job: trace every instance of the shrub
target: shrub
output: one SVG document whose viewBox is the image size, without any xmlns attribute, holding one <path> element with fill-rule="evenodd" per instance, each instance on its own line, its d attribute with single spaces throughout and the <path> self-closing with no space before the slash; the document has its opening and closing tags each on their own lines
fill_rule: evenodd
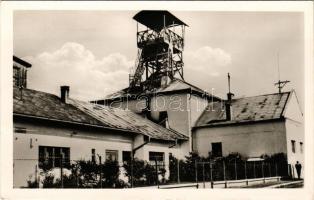
<svg viewBox="0 0 314 200">
<path fill-rule="evenodd" d="M 101 164 L 98 166 L 99 174 L 101 171 L 102 175 L 102 187 L 107 188 L 115 188 L 117 183 L 121 186 L 121 180 L 117 179 L 119 178 L 120 171 L 119 166 L 117 161 L 107 161 L 103 164 Z M 119 182 L 120 180 L 120 184 Z M 98 185 L 99 187 L 99 184 Z"/>
<path fill-rule="evenodd" d="M 154 166 L 145 161 L 137 159 L 134 159 L 133 164 L 133 182 L 134 186 L 144 186 L 155 185 L 157 184 L 156 179 L 156 170 Z M 123 165 L 123 166 L 125 169 L 125 175 L 129 177 L 130 182 L 132 181 L 131 174 L 132 174 L 131 169 L 131 162 L 128 162 Z M 165 170 L 161 168 L 158 172 L 160 174 L 163 176 L 164 176 L 165 172 Z"/>
<path fill-rule="evenodd" d="M 80 160 L 72 164 L 68 167 L 71 173 L 62 175 L 62 181 L 60 177 L 56 178 L 54 173 L 58 171 L 58 169 L 44 170 L 40 173 L 42 177 L 41 184 L 43 188 L 91 188 L 103 186 L 101 187 L 105 188 L 116 188 L 116 187 L 120 188 L 129 186 L 122 180 L 119 180 L 119 176 L 120 172 L 118 162 L 114 161 L 108 161 L 102 164 L 97 164 L 93 162 L 89 161 Z M 28 181 L 28 188 L 38 187 L 38 184 L 34 181 Z M 102 176 L 99 174 L 102 173 Z"/>
</svg>

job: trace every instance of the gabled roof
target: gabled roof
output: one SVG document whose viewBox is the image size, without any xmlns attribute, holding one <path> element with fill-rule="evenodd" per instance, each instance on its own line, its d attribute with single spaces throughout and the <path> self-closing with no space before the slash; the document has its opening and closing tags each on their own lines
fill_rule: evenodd
<svg viewBox="0 0 314 200">
<path fill-rule="evenodd" d="M 56 95 L 29 89 L 21 89 L 14 87 L 13 104 L 13 114 L 16 116 L 35 118 L 39 118 L 43 119 L 67 123 L 78 123 L 91 126 L 95 126 L 104 128 L 120 130 L 124 132 L 129 132 L 141 134 L 149 136 L 154 139 L 167 140 L 173 141 L 177 139 L 187 140 L 188 138 L 182 134 L 165 128 L 130 111 L 104 106 L 95 105 L 90 103 L 69 99 L 69 103 L 63 103 Z"/>
<path fill-rule="evenodd" d="M 183 80 L 179 79 L 175 78 L 177 79 L 172 80 L 167 86 L 158 88 L 153 91 L 145 92 L 141 92 L 135 93 L 129 92 L 129 88 L 126 88 L 109 95 L 108 95 L 102 100 L 96 100 L 92 102 L 96 102 L 101 103 L 102 101 L 109 102 L 117 100 L 121 100 L 125 98 L 129 99 L 134 98 L 145 95 L 167 94 L 190 93 L 203 97 L 201 98 L 207 98 L 216 101 L 216 100 L 220 100 L 220 98 L 209 94 L 205 91 L 196 86 L 193 85 Z"/>
<path fill-rule="evenodd" d="M 96 119 L 83 112 L 72 105 L 63 103 L 60 98 L 55 95 L 47 93 L 29 89 L 23 89 L 21 90 L 15 86 L 13 92 L 13 110 L 14 114 L 18 114 L 28 116 L 39 117 L 46 118 L 52 120 L 60 120 L 66 122 L 74 122 L 87 124 L 94 125 L 102 125 L 102 123 Z"/>
<path fill-rule="evenodd" d="M 211 102 L 199 118 L 194 128 L 201 127 L 221 125 L 234 124 L 244 122 L 254 122 L 267 120 L 280 119 L 284 117 L 283 114 L 284 111 L 291 92 L 286 92 L 282 93 L 269 94 L 257 96 L 240 98 L 232 100 L 232 120 L 228 121 L 226 119 L 225 106 L 224 108 L 225 101 L 217 102 Z"/>
<path fill-rule="evenodd" d="M 171 140 L 180 139 L 184 139 L 184 140 L 188 139 L 186 136 L 173 130 L 169 130 L 129 110 L 127 110 L 100 105 L 71 99 L 70 103 L 91 116 L 102 122 L 108 126 L 115 128 L 120 128 L 133 131 L 133 132 L 137 132 L 155 139 Z"/>
</svg>

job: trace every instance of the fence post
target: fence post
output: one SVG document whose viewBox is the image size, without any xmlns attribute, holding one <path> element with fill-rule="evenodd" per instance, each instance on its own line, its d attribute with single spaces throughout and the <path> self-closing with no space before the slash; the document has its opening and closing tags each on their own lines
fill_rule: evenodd
<svg viewBox="0 0 314 200">
<path fill-rule="evenodd" d="M 277 169 L 277 163 L 275 163 L 275 175 L 278 176 Z"/>
<path fill-rule="evenodd" d="M 246 164 L 246 160 L 245 159 L 244 166 L 245 173 L 246 185 L 248 186 L 247 173 L 247 169 L 245 168 L 247 168 Z"/>
<path fill-rule="evenodd" d="M 237 180 L 237 164 L 236 166 L 237 162 L 236 164 L 236 158 L 235 160 L 235 180 Z"/>
<path fill-rule="evenodd" d="M 203 188 L 205 188 L 205 173 L 204 164 L 205 164 L 203 161 L 202 167 L 204 168 L 202 168 L 203 182 Z"/>
<path fill-rule="evenodd" d="M 227 184 L 225 172 L 225 162 L 223 159 L 223 172 L 225 184 L 225 188 L 227 188 Z"/>
<path fill-rule="evenodd" d="M 61 156 L 60 169 L 60 173 L 61 187 L 62 189 L 64 187 L 63 182 L 63 155 L 61 152 Z"/>
<path fill-rule="evenodd" d="M 211 188 L 213 188 L 213 180 L 212 167 L 212 163 L 210 163 L 210 176 L 211 184 Z"/>
<path fill-rule="evenodd" d="M 36 187 L 39 188 L 38 174 L 38 167 L 36 163 L 35 168 L 35 179 Z"/>
<path fill-rule="evenodd" d="M 256 178 L 255 165 L 255 160 L 253 163 L 253 168 L 254 178 Z"/>
<path fill-rule="evenodd" d="M 271 177 L 271 163 L 269 161 L 268 165 L 269 171 L 269 177 Z"/>
<path fill-rule="evenodd" d="M 177 181 L 179 185 L 180 183 L 180 162 L 178 158 L 177 160 Z"/>
<path fill-rule="evenodd" d="M 76 169 L 76 183 L 77 181 L 76 185 L 77 183 L 77 189 L 79 187 L 79 183 L 78 170 L 78 166 Z"/>
<path fill-rule="evenodd" d="M 262 171 L 263 183 L 265 183 L 264 169 L 264 161 L 262 161 Z"/>
<path fill-rule="evenodd" d="M 195 180 L 197 184 L 197 188 L 198 186 L 198 178 L 197 165 L 197 160 L 195 160 Z"/>
<path fill-rule="evenodd" d="M 157 165 L 158 167 L 157 162 L 157 158 L 155 158 L 155 164 L 156 178 L 156 183 L 159 189 L 159 185 L 158 174 L 158 170 Z"/>
<path fill-rule="evenodd" d="M 246 164 L 246 160 L 244 163 L 244 167 L 245 173 L 244 171 L 245 177 L 246 180 L 247 178 L 247 169 L 245 168 L 247 168 Z"/>
<path fill-rule="evenodd" d="M 99 157 L 100 171 L 100 186 L 102 189 L 102 158 L 100 155 Z"/>
<path fill-rule="evenodd" d="M 130 162 L 131 166 L 131 188 L 135 187 L 134 186 L 134 182 L 133 177 L 134 171 L 133 173 L 134 168 L 133 170 L 134 166 L 132 165 L 134 165 L 133 161 L 134 162 L 133 152 L 132 154 L 131 163 Z"/>
</svg>

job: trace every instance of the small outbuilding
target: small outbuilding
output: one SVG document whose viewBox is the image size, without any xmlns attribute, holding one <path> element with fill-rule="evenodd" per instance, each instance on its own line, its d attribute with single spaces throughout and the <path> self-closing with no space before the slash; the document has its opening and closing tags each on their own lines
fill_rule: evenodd
<svg viewBox="0 0 314 200">
<path fill-rule="evenodd" d="M 304 141 L 303 116 L 295 91 L 278 93 L 233 99 L 230 98 L 226 101 L 214 102 L 210 103 L 206 109 L 202 114 L 193 128 L 193 150 L 198 152 L 202 156 L 206 156 L 210 153 L 215 156 L 224 156 L 236 152 L 247 158 L 255 157 L 259 157 L 266 154 L 271 155 L 279 153 L 283 153 L 287 155 L 288 163 L 294 166 L 297 160 L 304 166 Z"/>
</svg>

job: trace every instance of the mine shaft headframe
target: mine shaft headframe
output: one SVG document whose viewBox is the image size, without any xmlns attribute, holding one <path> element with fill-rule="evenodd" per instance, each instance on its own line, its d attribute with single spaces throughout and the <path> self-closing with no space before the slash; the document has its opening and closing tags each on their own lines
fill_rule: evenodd
<svg viewBox="0 0 314 200">
<path fill-rule="evenodd" d="M 141 31 L 137 25 L 137 39 L 138 55 L 136 61 L 134 73 L 130 75 L 130 88 L 141 88 L 145 90 L 148 90 L 159 87 L 166 84 L 168 79 L 173 79 L 175 74 L 178 73 L 183 80 L 183 54 L 182 54 L 184 47 L 184 33 L 186 24 L 176 17 L 167 11 L 161 11 L 151 10 L 149 11 L 141 11 L 132 18 L 147 28 Z M 141 79 L 145 77 L 145 82 Z"/>
<path fill-rule="evenodd" d="M 147 10 L 145 10 L 137 13 L 133 18 L 133 19 L 151 29 L 157 32 L 158 32 L 164 28 L 164 27 L 181 26 L 179 25 L 185 26 L 189 26 L 168 11 Z"/>
</svg>

